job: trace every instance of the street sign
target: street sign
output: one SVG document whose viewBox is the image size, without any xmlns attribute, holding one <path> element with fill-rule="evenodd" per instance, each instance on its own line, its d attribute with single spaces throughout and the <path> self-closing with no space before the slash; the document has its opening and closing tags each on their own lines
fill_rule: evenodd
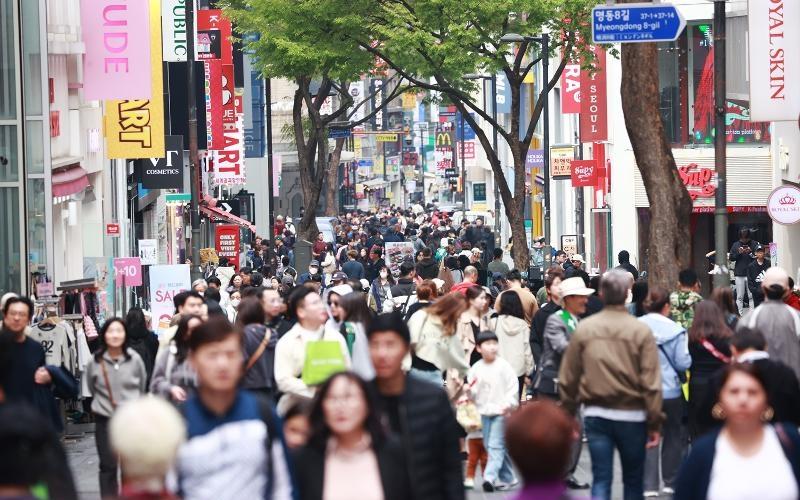
<svg viewBox="0 0 800 500">
<path fill-rule="evenodd" d="M 669 4 L 657 4 L 644 3 L 636 4 L 600 5 L 593 8 L 592 13 L 592 42 L 599 44 L 674 41 L 686 26 L 686 21 L 677 8 Z"/>
<path fill-rule="evenodd" d="M 216 207 L 225 212 L 241 218 L 241 200 L 237 198 L 225 200 L 219 200 Z"/>
<path fill-rule="evenodd" d="M 106 226 L 106 235 L 108 236 L 115 237 L 119 237 L 121 233 L 120 223 L 107 223 Z"/>
<path fill-rule="evenodd" d="M 345 138 L 349 138 L 351 135 L 351 128 L 334 128 L 332 127 L 328 129 L 328 138 L 334 139 Z"/>
</svg>

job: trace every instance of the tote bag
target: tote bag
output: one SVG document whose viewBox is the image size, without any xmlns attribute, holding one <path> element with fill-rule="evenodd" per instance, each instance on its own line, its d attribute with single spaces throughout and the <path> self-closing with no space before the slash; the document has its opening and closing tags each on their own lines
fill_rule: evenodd
<svg viewBox="0 0 800 500">
<path fill-rule="evenodd" d="M 339 341 L 321 340 L 307 342 L 305 349 L 305 357 L 301 380 L 308 386 L 318 385 L 324 382 L 333 374 L 347 370 L 345 359 Z"/>
</svg>

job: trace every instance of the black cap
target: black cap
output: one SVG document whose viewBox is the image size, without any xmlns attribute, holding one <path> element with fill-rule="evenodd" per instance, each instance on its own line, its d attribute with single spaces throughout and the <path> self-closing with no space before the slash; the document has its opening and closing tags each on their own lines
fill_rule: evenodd
<svg viewBox="0 0 800 500">
<path fill-rule="evenodd" d="M 368 339 L 374 334 L 380 332 L 392 332 L 398 334 L 408 346 L 410 343 L 410 332 L 406 323 L 403 319 L 402 315 L 397 312 L 380 314 L 373 319 L 368 328 L 366 334 Z"/>
<path fill-rule="evenodd" d="M 498 338 L 494 332 L 486 330 L 488 331 L 481 331 L 478 335 L 476 339 L 476 345 L 479 346 L 484 342 L 491 340 L 496 340 L 497 342 Z"/>
</svg>

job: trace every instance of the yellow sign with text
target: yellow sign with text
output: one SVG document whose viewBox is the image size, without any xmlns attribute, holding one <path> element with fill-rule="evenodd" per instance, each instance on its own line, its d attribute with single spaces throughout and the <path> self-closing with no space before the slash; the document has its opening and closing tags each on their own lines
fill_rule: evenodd
<svg viewBox="0 0 800 500">
<path fill-rule="evenodd" d="M 159 158 L 165 157 L 165 142 L 161 30 L 161 0 L 149 0 L 150 34 L 151 86 L 152 90 L 151 99 L 131 100 L 113 100 L 105 101 L 105 133 L 107 141 L 107 158 L 112 159 Z"/>
<path fill-rule="evenodd" d="M 377 143 L 378 142 L 397 142 L 398 140 L 398 134 L 394 133 L 380 133 L 375 135 Z"/>
</svg>

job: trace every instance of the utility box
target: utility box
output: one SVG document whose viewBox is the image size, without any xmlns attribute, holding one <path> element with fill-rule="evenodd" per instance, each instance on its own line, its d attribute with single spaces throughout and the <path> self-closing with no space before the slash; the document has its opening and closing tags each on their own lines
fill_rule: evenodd
<svg viewBox="0 0 800 500">
<path fill-rule="evenodd" d="M 295 268 L 299 275 L 307 272 L 309 264 L 312 259 L 312 243 L 304 240 L 296 240 L 294 247 Z"/>
</svg>

